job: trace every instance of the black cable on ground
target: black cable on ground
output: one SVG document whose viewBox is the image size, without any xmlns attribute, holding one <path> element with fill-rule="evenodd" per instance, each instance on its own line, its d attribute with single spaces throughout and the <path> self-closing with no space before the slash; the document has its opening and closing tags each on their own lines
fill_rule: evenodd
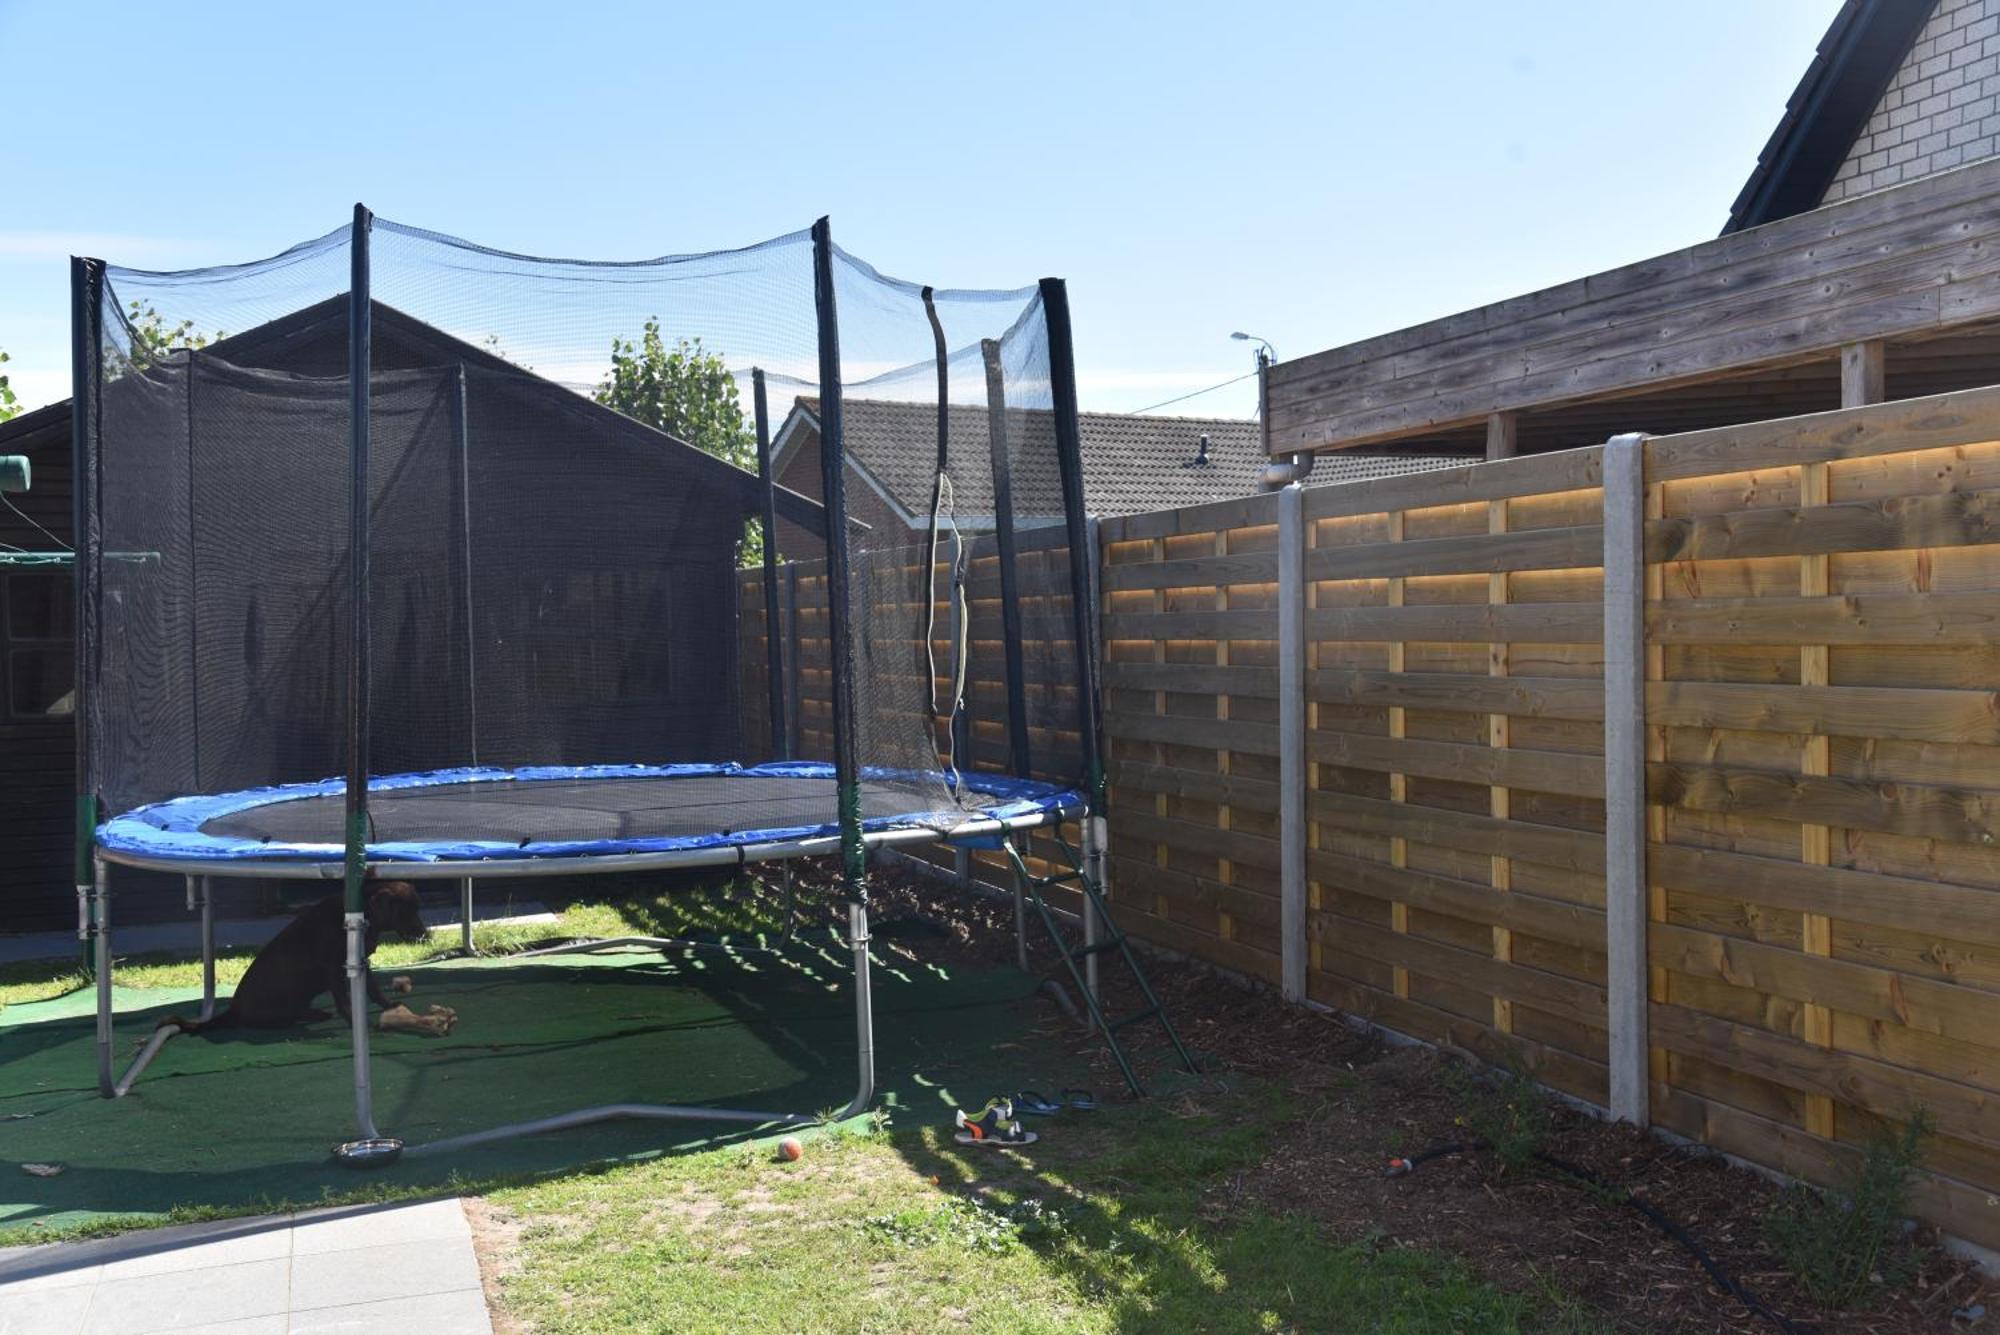
<svg viewBox="0 0 2000 1335">
<path fill-rule="evenodd" d="M 1623 1186 L 1612 1184 L 1591 1170 L 1537 1150 L 1533 1158 L 1565 1175 L 1588 1185 L 1634 1209 L 1687 1251 L 1715 1283 L 1752 1313 L 1763 1318 L 1788 1335 L 1799 1335 L 1799 1328 L 1787 1318 L 1764 1304 L 1727 1273 L 1691 1234 L 1662 1211 Z M 1390 1159 L 1385 1176 L 1405 1177 L 1426 1161 L 1487 1147 L 1482 1143 L 1449 1142 L 1431 1147 L 1415 1156 Z"/>
</svg>

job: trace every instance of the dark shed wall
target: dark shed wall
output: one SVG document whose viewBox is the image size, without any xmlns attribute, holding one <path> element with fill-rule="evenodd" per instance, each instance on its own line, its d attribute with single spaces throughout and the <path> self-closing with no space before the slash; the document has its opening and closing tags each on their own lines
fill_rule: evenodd
<svg viewBox="0 0 2000 1335">
<path fill-rule="evenodd" d="M 0 932 L 73 926 L 76 904 L 69 867 L 73 842 L 74 730 L 69 717 L 19 717 L 0 697 Z M 23 436 L 0 435 L 0 454 L 25 454 L 31 461 L 34 482 L 29 493 L 8 495 L 7 500 L 67 546 L 71 538 L 71 469 L 66 412 Z M 68 570 L 26 572 L 0 567 L 0 657 L 8 677 L 0 679 L 0 689 L 12 688 L 17 624 L 25 618 L 29 582 L 68 581 Z M 0 543 L 37 552 L 51 549 L 50 539 L 7 507 L 0 507 Z"/>
</svg>

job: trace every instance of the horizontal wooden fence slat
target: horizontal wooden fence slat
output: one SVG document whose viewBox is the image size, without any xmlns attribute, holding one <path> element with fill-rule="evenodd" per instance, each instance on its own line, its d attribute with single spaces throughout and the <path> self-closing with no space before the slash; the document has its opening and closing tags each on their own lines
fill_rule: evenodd
<svg viewBox="0 0 2000 1335">
<path fill-rule="evenodd" d="M 1986 594 L 1871 594 L 1813 597 L 1727 598 L 1651 603 L 1647 609 L 1648 642 L 1663 644 L 1725 643 L 1771 645 L 1985 645 L 2000 640 L 2000 602 Z"/>
<path fill-rule="evenodd" d="M 1972 545 L 2000 541 L 2000 491 L 1984 490 L 1736 511 L 1723 514 L 1655 520 L 1646 525 L 1645 559 L 1652 562 L 1722 559 Z"/>
<path fill-rule="evenodd" d="M 1879 968 L 1660 922 L 1651 930 L 1650 957 L 1654 965 L 1793 1000 L 1818 1002 L 1840 1011 L 1933 1034 L 1987 1035 L 2000 1061 L 2000 992 L 1885 971 Z"/>
<path fill-rule="evenodd" d="M 1514 930 L 1602 954 L 1605 917 L 1601 909 L 1524 894 L 1499 891 L 1486 884 L 1471 882 L 1315 849 L 1308 854 L 1308 867 L 1313 879 L 1325 885 L 1386 900 L 1398 900 L 1420 908 Z"/>
<path fill-rule="evenodd" d="M 1674 1005 L 1652 1006 L 1650 1022 L 1656 1042 L 1668 1049 L 1783 1078 L 1791 1086 L 1856 1104 L 1878 1114 L 1903 1118 L 1928 1110 L 1946 1134 L 2000 1151 L 2000 1109 L 1992 1092 L 1854 1054 L 1821 1048 L 1798 1040 Z"/>
<path fill-rule="evenodd" d="M 2000 836 L 2000 794 L 1909 784 L 1884 784 L 1834 777 L 1716 766 L 1655 763 L 1648 766 L 1649 798 L 1661 805 L 1803 823 L 1887 831 L 1906 835 L 1989 846 Z"/>
<path fill-rule="evenodd" d="M 1603 719 L 1603 687 L 1596 679 L 1473 676 L 1459 673 L 1398 673 L 1360 669 L 1320 669 L 1307 674 L 1308 697 L 1329 703 L 1502 714 L 1518 717 L 1590 721 Z"/>
<path fill-rule="evenodd" d="M 1824 867 L 1721 850 L 1665 844 L 1652 847 L 1648 866 L 1654 880 L 1667 888 L 1701 892 L 1724 888 L 1736 899 L 1794 910 L 1821 912 L 1830 917 L 1950 937 L 1988 946 L 2000 946 L 2000 891 L 1838 867 Z"/>
<path fill-rule="evenodd" d="M 1577 871 L 1600 872 L 1603 864 L 1603 838 L 1601 834 L 1419 805 L 1393 802 L 1330 791 L 1316 791 L 1308 796 L 1309 815 L 1314 819 L 1358 832 L 1457 849 L 1468 852 L 1519 859 Z"/>
<path fill-rule="evenodd" d="M 1318 763 L 1431 778 L 1581 796 L 1602 795 L 1604 775 L 1601 757 L 1373 736 L 1314 730 L 1307 735 L 1307 758 Z"/>
<path fill-rule="evenodd" d="M 1275 812 L 1278 807 L 1279 790 L 1277 783 L 1219 771 L 1199 771 L 1140 763 L 1114 758 L 1110 767 L 1110 781 L 1120 792 L 1135 791 L 1224 804 L 1258 812 Z"/>
<path fill-rule="evenodd" d="M 1326 581 L 1376 577 L 1540 570 L 1595 566 L 1602 557 L 1602 529 L 1597 525 L 1507 533 L 1330 547 L 1315 550 L 1307 561 L 1306 574 L 1309 579 Z"/>
<path fill-rule="evenodd" d="M 1397 933 L 1346 919 L 1331 921 L 1323 914 L 1315 922 L 1322 936 L 1338 939 L 1345 948 L 1380 958 L 1402 958 L 1413 972 L 1455 982 L 1601 1026 L 1605 1010 L 1603 989 L 1594 985 L 1537 970 L 1494 960 L 1490 957 L 1412 935 Z"/>
<path fill-rule="evenodd" d="M 1305 632 L 1308 640 L 1486 643 L 1595 643 L 1601 640 L 1603 619 L 1601 603 L 1512 604 L 1499 606 L 1465 605 L 1366 606 L 1310 608 L 1305 615 Z"/>
<path fill-rule="evenodd" d="M 1647 718 L 1655 725 L 1761 731 L 1813 733 L 1923 741 L 2000 745 L 2000 692 L 1959 690 L 1837 686 L 1817 687 L 1728 682 L 1662 681 L 1648 685 Z"/>
<path fill-rule="evenodd" d="M 1275 698 L 1278 686 L 1278 669 L 1245 665 L 1212 666 L 1203 664 L 1110 661 L 1103 665 L 1103 683 L 1110 688 L 1188 693 L 1210 693 Z"/>
<path fill-rule="evenodd" d="M 1206 587 L 1234 584 L 1271 584 L 1278 578 L 1270 552 L 1256 552 L 1231 556 L 1214 556 L 1131 564 L 1107 564 L 1102 571 L 1102 588 L 1111 591 Z"/>
</svg>

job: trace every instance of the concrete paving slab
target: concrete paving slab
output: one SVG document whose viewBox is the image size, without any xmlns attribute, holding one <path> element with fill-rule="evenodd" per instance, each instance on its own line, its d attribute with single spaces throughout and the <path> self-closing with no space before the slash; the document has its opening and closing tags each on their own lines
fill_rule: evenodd
<svg viewBox="0 0 2000 1335">
<path fill-rule="evenodd" d="M 210 1267 L 196 1265 L 184 1270 L 100 1282 L 94 1289 L 81 1335 L 144 1335 L 289 1311 L 289 1261 L 277 1259 Z"/>
<path fill-rule="evenodd" d="M 290 1335 L 354 1335 L 393 1330 L 399 1335 L 491 1335 L 469 1224 L 456 1198 L 408 1205 L 334 1208 L 300 1215 L 228 1220 L 133 1233 L 109 1239 L 0 1250 L 0 1335 Z"/>
<path fill-rule="evenodd" d="M 299 1256 L 428 1240 L 463 1240 L 469 1244 L 471 1233 L 463 1211 L 456 1198 L 405 1205 L 340 1209 L 296 1215 L 292 1229 L 292 1255 Z"/>
<path fill-rule="evenodd" d="M 288 1335 L 288 1329 L 291 1318 L 289 1314 L 272 1314 L 234 1321 L 204 1324 L 198 1326 L 181 1328 L 172 1335 Z"/>
<path fill-rule="evenodd" d="M 282 1227 L 229 1234 L 197 1241 L 191 1240 L 179 1246 L 141 1252 L 104 1262 L 99 1282 L 106 1282 L 258 1261 L 289 1260 L 292 1249 L 292 1229 Z"/>
<path fill-rule="evenodd" d="M 493 1335 L 491 1321 L 480 1292 L 473 1290 L 299 1312 L 292 1315 L 287 1335 L 413 1335 Z"/>
<path fill-rule="evenodd" d="M 480 1285 L 478 1267 L 468 1239 L 420 1239 L 373 1247 L 294 1256 L 291 1271 L 291 1303 L 293 1312 L 376 1301 L 413 1298 L 459 1290 L 477 1290 Z"/>
<path fill-rule="evenodd" d="M 93 1288 L 88 1286 L 69 1287 L 16 1292 L 11 1289 L 0 1289 L 0 1335 L 78 1335 L 91 1302 Z"/>
</svg>

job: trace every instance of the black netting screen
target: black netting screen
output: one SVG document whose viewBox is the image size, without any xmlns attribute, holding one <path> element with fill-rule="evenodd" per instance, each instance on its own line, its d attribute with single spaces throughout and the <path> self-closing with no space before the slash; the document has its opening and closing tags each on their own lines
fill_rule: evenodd
<svg viewBox="0 0 2000 1335">
<path fill-rule="evenodd" d="M 370 326 L 368 478 L 369 772 L 379 776 L 460 768 L 834 760 L 834 674 L 852 664 L 855 759 L 868 775 L 868 810 L 934 813 L 941 828 L 967 807 L 956 774 L 974 768 L 1084 785 L 1080 681 L 1047 313 L 1040 291 L 938 291 L 887 278 L 834 248 L 822 253 L 837 300 L 847 524 L 832 534 L 849 567 L 845 656 L 833 641 L 821 465 L 831 452 L 812 237 L 802 232 L 743 249 L 612 265 L 521 257 L 378 219 L 362 234 L 343 229 L 261 263 L 181 274 L 106 269 L 95 350 L 99 647 L 85 678 L 91 766 L 110 815 L 165 798 L 337 777 L 346 767 L 352 597 L 350 320 L 364 309 Z M 601 833 L 605 815 L 551 787 L 530 838 Z M 773 825 L 834 820 L 831 786 L 774 787 Z M 775 524 L 763 523 L 752 371 L 764 373 Z M 349 270 L 357 235 L 369 248 L 371 300 L 353 300 Z M 428 825 L 449 828 L 452 791 L 427 795 Z"/>
</svg>

